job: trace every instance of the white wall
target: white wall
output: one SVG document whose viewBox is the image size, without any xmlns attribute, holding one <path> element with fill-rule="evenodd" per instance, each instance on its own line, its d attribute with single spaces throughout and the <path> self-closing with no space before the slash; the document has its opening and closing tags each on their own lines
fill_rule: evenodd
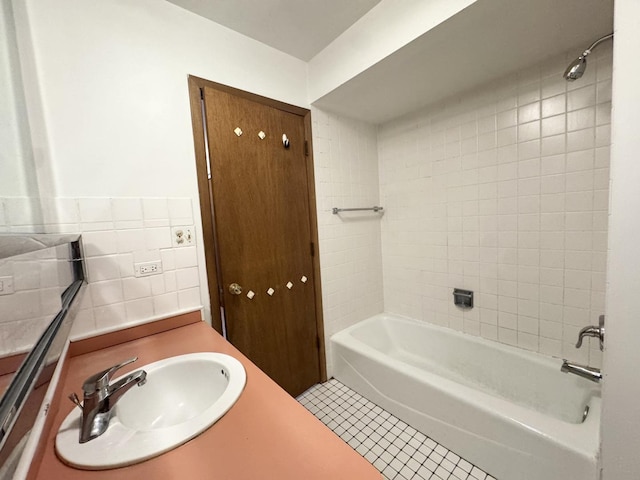
<svg viewBox="0 0 640 480">
<path fill-rule="evenodd" d="M 312 103 L 364 71 L 475 2 L 476 0 L 383 0 L 313 58 L 309 63 L 309 98 Z"/>
<path fill-rule="evenodd" d="M 22 86 L 22 80 L 11 0 L 0 0 L 0 191 L 2 196 L 19 197 L 30 197 L 37 196 L 37 187 L 30 141 L 24 92 Z M 0 221 L 3 214 L 0 208 Z"/>
<path fill-rule="evenodd" d="M 92 196 L 108 202 L 191 199 L 196 227 L 198 265 L 204 265 L 199 206 L 187 81 L 190 74 L 301 106 L 306 107 L 306 66 L 303 62 L 164 1 L 151 0 L 90 2 L 75 0 L 14 1 L 20 51 L 28 100 L 28 108 L 39 177 L 48 179 L 47 185 L 39 190 L 47 205 L 57 205 L 55 199 L 74 201 Z M 84 210 L 90 220 L 69 221 L 69 211 L 48 208 L 43 222 L 76 225 L 80 232 L 100 232 L 106 238 L 126 228 L 116 225 L 113 217 L 95 221 L 106 214 L 103 208 Z M 199 268 L 200 303 L 209 307 L 205 268 Z M 155 258 L 160 255 L 158 249 L 142 245 L 140 251 Z M 127 321 L 113 315 L 113 326 Z M 95 316 L 84 325 L 97 321 Z M 98 328 L 108 328 L 103 321 Z"/>
<path fill-rule="evenodd" d="M 638 152 L 640 152 L 640 93 L 638 86 L 640 67 L 633 60 L 640 48 L 640 3 L 635 0 L 616 0 L 615 13 L 614 63 L 611 164 L 611 199 L 609 229 L 606 345 L 604 358 L 603 407 L 601 428 L 602 434 L 602 480 L 634 480 L 640 477 L 640 457 L 637 452 L 640 441 L 640 382 L 638 372 L 640 361 L 640 314 L 637 300 L 640 289 L 640 256 L 638 252 L 638 240 L 640 236 L 640 165 Z"/>
<path fill-rule="evenodd" d="M 377 155 L 376 128 L 365 123 L 348 119 L 312 108 L 315 173 L 324 318 L 329 376 L 331 372 L 330 336 L 355 323 L 383 311 L 382 273 L 380 233 L 381 215 L 370 212 L 357 212 L 332 215 L 332 207 L 350 208 L 380 205 Z"/>
<path fill-rule="evenodd" d="M 589 58 L 589 69 L 581 80 L 568 84 L 561 76 L 567 62 L 576 55 L 573 51 L 513 76 L 446 101 L 441 104 L 382 126 L 378 134 L 382 202 L 387 210 L 382 225 L 382 235 L 385 306 L 386 310 L 534 351 L 599 366 L 602 359 L 596 341 L 575 350 L 579 328 L 597 323 L 598 315 L 604 312 L 611 79 L 611 47 L 604 45 Z M 465 312 L 453 305 L 452 290 L 455 286 L 475 291 L 475 308 Z"/>
</svg>

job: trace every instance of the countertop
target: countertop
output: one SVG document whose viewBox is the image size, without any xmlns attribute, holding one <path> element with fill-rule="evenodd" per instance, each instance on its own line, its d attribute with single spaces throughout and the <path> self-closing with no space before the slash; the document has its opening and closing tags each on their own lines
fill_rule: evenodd
<svg viewBox="0 0 640 480">
<path fill-rule="evenodd" d="M 201 435 L 165 454 L 132 466 L 104 471 L 82 471 L 67 466 L 55 455 L 55 436 L 62 421 L 74 407 L 71 402 L 63 400 L 53 422 L 53 427 L 46 439 L 44 456 L 35 478 L 44 480 L 107 479 L 111 480 L 128 479 L 198 479 L 247 480 L 266 479 L 381 480 L 379 472 L 277 385 L 206 323 L 199 322 L 178 328 L 70 358 L 68 372 L 61 391 L 64 396 L 73 391 L 80 392 L 83 380 L 94 373 L 127 358 L 138 356 L 140 360 L 118 372 L 123 373 L 137 369 L 141 366 L 164 358 L 187 353 L 210 351 L 226 353 L 240 360 L 247 372 L 247 383 L 240 398 L 227 414 Z"/>
</svg>

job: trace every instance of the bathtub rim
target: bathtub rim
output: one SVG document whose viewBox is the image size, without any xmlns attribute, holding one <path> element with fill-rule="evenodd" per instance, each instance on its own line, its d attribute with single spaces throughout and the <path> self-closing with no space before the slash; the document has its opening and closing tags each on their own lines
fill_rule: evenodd
<svg viewBox="0 0 640 480">
<path fill-rule="evenodd" d="M 538 353 L 503 344 L 447 328 L 395 314 L 383 313 L 370 317 L 340 331 L 331 336 L 330 342 L 351 350 L 379 362 L 386 361 L 393 367 L 402 368 L 403 373 L 418 381 L 425 381 L 433 387 L 466 403 L 471 404 L 492 418 L 499 418 L 520 428 L 524 428 L 541 437 L 560 448 L 568 450 L 583 457 L 590 462 L 597 462 L 599 458 L 601 402 L 600 392 L 588 401 L 590 409 L 587 419 L 582 423 L 572 423 L 541 413 L 530 408 L 457 382 L 432 372 L 421 369 L 384 354 L 353 336 L 353 330 L 380 321 L 404 322 L 424 328 L 433 330 L 449 336 L 459 336 L 468 341 L 479 343 L 491 348 L 501 350 L 547 366 L 556 366 L 560 370 L 561 360 Z"/>
</svg>

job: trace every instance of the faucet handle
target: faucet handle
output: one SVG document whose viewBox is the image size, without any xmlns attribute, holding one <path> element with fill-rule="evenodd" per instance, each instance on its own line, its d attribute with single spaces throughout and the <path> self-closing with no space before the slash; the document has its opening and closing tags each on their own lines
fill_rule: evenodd
<svg viewBox="0 0 640 480">
<path fill-rule="evenodd" d="M 138 357 L 133 357 L 93 375 L 87 378 L 83 384 L 83 390 L 85 394 L 91 394 L 109 386 L 110 379 L 115 372 L 121 368 L 138 360 Z"/>
</svg>

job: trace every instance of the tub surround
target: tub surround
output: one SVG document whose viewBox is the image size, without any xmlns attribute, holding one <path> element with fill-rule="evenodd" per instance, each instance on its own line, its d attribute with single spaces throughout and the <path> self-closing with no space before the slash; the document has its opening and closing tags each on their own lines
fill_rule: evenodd
<svg viewBox="0 0 640 480">
<path fill-rule="evenodd" d="M 573 50 L 464 94 L 457 95 L 432 107 L 382 125 L 378 132 L 380 202 L 386 209 L 381 225 L 385 310 L 503 343 L 600 368 L 602 356 L 597 341 L 590 340 L 580 349 L 574 348 L 580 328 L 596 324 L 605 307 L 611 106 L 612 42 L 599 46 L 589 58 L 589 67 L 580 81 L 566 82 L 561 74 L 577 52 Z M 474 309 L 464 310 L 454 306 L 450 293 L 456 287 L 475 291 Z"/>
<path fill-rule="evenodd" d="M 115 359 L 138 356 L 139 360 L 122 371 L 131 370 L 163 358 L 200 351 L 214 351 L 229 354 L 241 361 L 247 372 L 247 384 L 239 400 L 226 415 L 204 433 L 187 443 L 165 454 L 145 462 L 116 470 L 94 471 L 82 471 L 67 466 L 57 458 L 54 448 L 55 436 L 62 421 L 73 407 L 72 403 L 62 400 L 54 416 L 51 429 L 42 440 L 43 448 L 42 461 L 34 464 L 29 479 L 112 479 L 117 474 L 118 479 L 139 478 L 170 479 L 178 477 L 198 479 L 214 475 L 218 478 L 249 479 L 259 478 L 268 472 L 270 478 L 290 479 L 381 479 L 378 471 L 332 433 L 216 332 L 192 314 L 179 319 L 172 329 L 153 334 L 132 340 L 133 331 L 111 334 L 102 338 L 105 348 L 85 353 L 90 347 L 79 345 L 71 349 L 80 355 L 70 357 L 66 378 L 62 380 L 62 395 L 79 390 L 84 379 L 104 366 L 111 365 Z M 101 346 L 95 338 L 90 348 Z"/>
</svg>

